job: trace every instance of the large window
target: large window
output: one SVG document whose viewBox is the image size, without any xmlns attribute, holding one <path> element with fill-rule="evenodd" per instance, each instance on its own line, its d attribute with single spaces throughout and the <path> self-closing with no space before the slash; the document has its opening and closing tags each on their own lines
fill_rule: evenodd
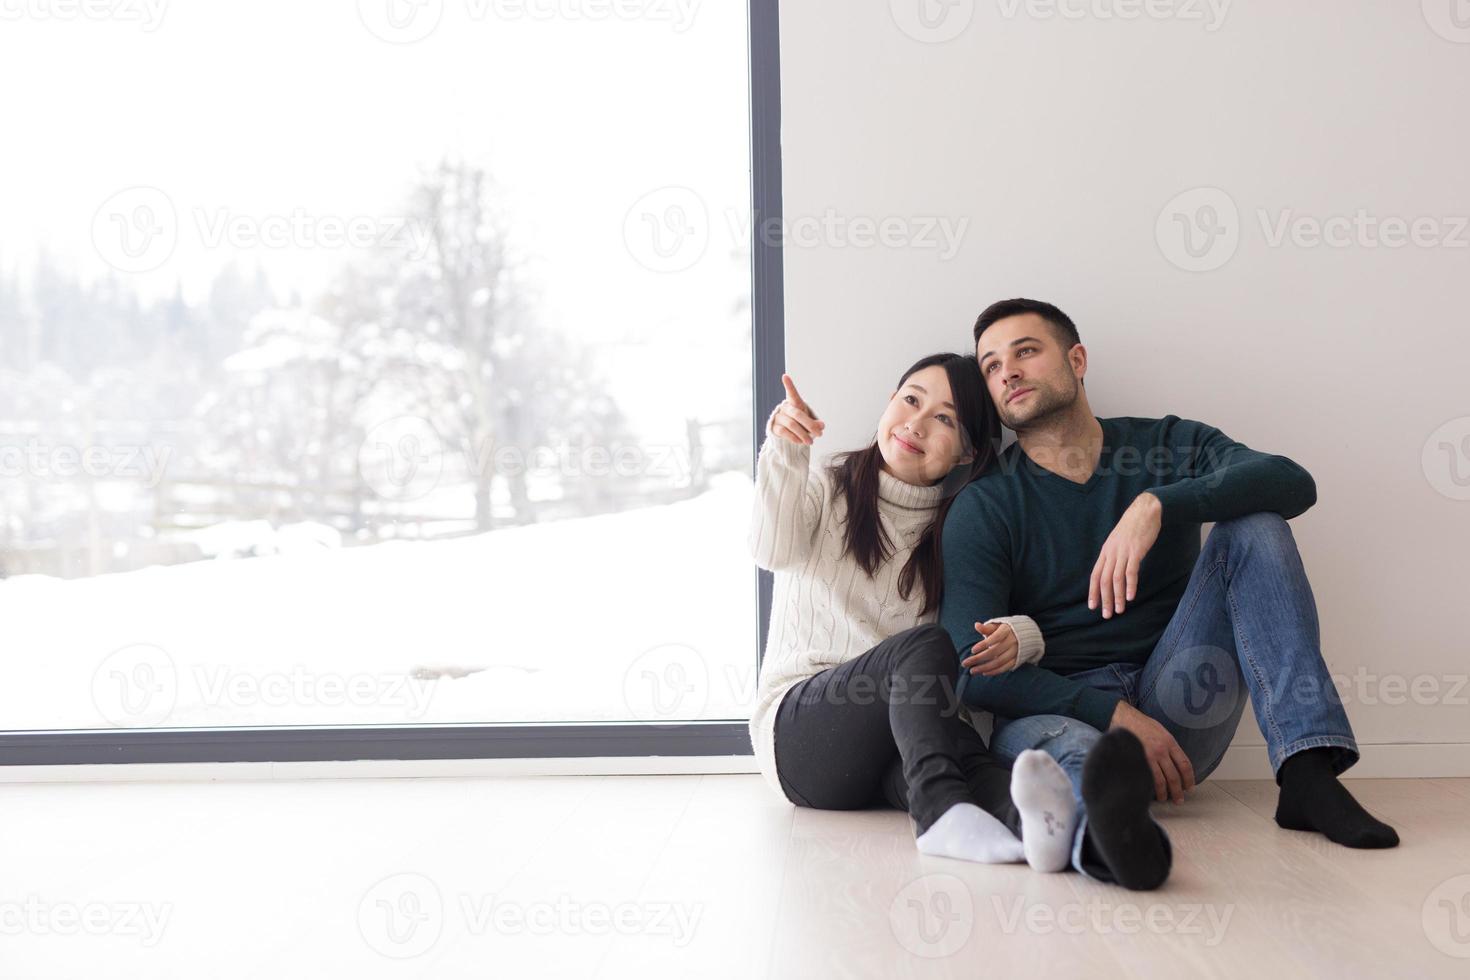
<svg viewBox="0 0 1470 980">
<path fill-rule="evenodd" d="M 750 509 L 758 337 L 779 337 L 779 319 L 757 326 L 753 308 L 779 311 L 779 280 L 755 304 L 752 186 L 772 177 L 775 143 L 752 154 L 766 110 L 751 58 L 774 58 L 774 5 L 698 1 L 362 0 L 355 4 L 245 3 L 26 5 L 9 12 L 0 40 L 6 156 L 0 226 L 0 589 L 9 671 L 0 695 L 5 747 L 25 745 L 14 733 L 205 731 L 286 730 L 447 726 L 632 726 L 652 740 L 681 738 L 698 721 L 744 722 L 755 692 L 760 609 L 744 538 Z"/>
</svg>

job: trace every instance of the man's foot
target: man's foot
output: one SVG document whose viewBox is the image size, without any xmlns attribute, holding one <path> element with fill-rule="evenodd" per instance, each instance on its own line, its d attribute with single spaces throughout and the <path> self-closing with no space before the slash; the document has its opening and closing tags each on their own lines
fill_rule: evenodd
<svg viewBox="0 0 1470 980">
<path fill-rule="evenodd" d="M 1159 887 L 1167 879 L 1172 863 L 1171 850 L 1162 830 L 1150 818 L 1148 808 L 1154 796 L 1154 782 L 1141 742 L 1128 730 L 1116 728 L 1103 733 L 1083 761 L 1082 794 L 1087 812 L 1089 840 L 1117 883 L 1132 890 L 1149 890 Z"/>
<path fill-rule="evenodd" d="M 926 854 L 984 863 L 1008 863 L 1021 861 L 1024 856 L 1021 842 L 1002 822 L 973 803 L 961 802 L 953 805 L 922 834 L 917 837 L 918 850 Z"/>
<path fill-rule="evenodd" d="M 1057 872 L 1069 867 L 1077 817 L 1077 805 L 1070 782 L 1059 764 L 1043 750 L 1024 750 L 1016 760 L 1012 770 L 1011 795 L 1022 822 L 1022 840 L 1027 862 L 1036 871 Z"/>
<path fill-rule="evenodd" d="M 1337 778 L 1332 768 L 1332 750 L 1324 747 L 1303 750 L 1290 756 L 1283 762 L 1279 772 L 1280 794 L 1275 819 L 1280 828 L 1320 832 L 1336 843 L 1353 848 L 1387 848 L 1399 845 L 1399 837 L 1392 827 L 1372 817 L 1356 800 Z"/>
</svg>

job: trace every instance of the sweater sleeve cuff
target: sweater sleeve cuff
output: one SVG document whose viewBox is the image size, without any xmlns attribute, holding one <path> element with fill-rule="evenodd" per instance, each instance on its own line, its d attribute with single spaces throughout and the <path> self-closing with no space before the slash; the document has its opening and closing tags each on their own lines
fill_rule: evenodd
<svg viewBox="0 0 1470 980">
<path fill-rule="evenodd" d="M 1077 694 L 1075 702 L 1075 715 L 1078 719 L 1102 732 L 1107 731 L 1111 725 L 1111 720 L 1117 704 L 1121 699 L 1118 695 L 1090 687 L 1083 687 Z"/>
<path fill-rule="evenodd" d="M 1022 615 L 991 618 L 987 623 L 1004 623 L 1010 625 L 1017 638 L 1019 647 L 1016 661 L 1010 670 L 1014 670 L 1024 664 L 1035 664 L 1041 660 L 1045 651 L 1044 637 L 1032 617 Z"/>
</svg>

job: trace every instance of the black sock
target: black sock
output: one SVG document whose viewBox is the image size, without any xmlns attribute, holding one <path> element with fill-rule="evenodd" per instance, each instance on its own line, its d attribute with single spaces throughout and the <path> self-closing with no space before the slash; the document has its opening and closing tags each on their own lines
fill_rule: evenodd
<svg viewBox="0 0 1470 980">
<path fill-rule="evenodd" d="M 1132 733 L 1122 729 L 1112 729 L 1101 736 L 1083 761 L 1082 796 L 1086 806 L 1089 841 L 1118 884 L 1133 890 L 1149 890 L 1159 887 L 1167 879 L 1172 863 L 1171 848 L 1162 830 L 1149 818 L 1148 807 L 1154 796 L 1154 783 L 1141 742 Z"/>
<path fill-rule="evenodd" d="M 1290 756 L 1283 762 L 1278 773 L 1280 792 L 1275 820 L 1282 828 L 1320 832 L 1336 843 L 1353 848 L 1384 848 L 1397 846 L 1400 839 L 1393 828 L 1369 815 L 1336 777 L 1332 767 L 1333 750 L 1325 746 L 1303 750 Z"/>
</svg>

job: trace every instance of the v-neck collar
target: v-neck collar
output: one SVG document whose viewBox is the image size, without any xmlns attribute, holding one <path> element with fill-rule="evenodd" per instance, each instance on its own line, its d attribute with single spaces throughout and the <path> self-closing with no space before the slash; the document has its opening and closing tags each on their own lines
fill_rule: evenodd
<svg viewBox="0 0 1470 980">
<path fill-rule="evenodd" d="M 1025 452 L 1018 441 L 1015 446 L 1032 473 L 1042 480 L 1047 481 L 1081 495 L 1089 494 L 1101 481 L 1106 460 L 1112 445 L 1112 439 L 1107 425 L 1101 418 L 1093 417 L 1098 421 L 1102 434 L 1102 440 L 1099 452 L 1099 457 L 1092 473 L 1086 481 L 1079 483 L 1051 471 L 1034 460 Z"/>
</svg>

